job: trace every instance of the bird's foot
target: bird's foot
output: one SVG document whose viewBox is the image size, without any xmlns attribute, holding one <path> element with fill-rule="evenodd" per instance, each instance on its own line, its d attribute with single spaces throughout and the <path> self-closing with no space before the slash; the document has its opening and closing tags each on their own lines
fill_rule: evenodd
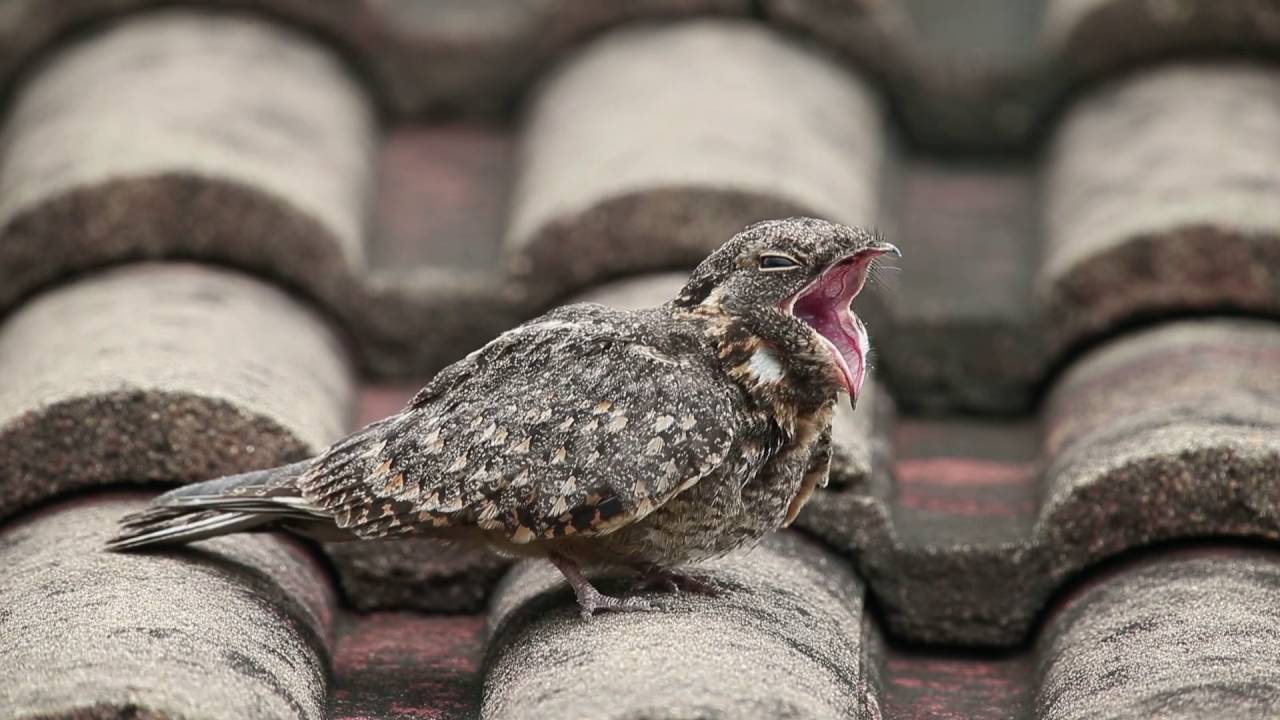
<svg viewBox="0 0 1280 720">
<path fill-rule="evenodd" d="M 576 562 L 562 556 L 552 554 L 549 559 L 561 572 L 574 591 L 581 615 L 586 620 L 590 620 L 596 612 L 645 612 L 661 609 L 655 604 L 642 598 L 632 597 L 621 598 L 603 594 L 591 584 L 581 572 Z"/>
<path fill-rule="evenodd" d="M 621 598 L 600 593 L 595 587 L 587 583 L 585 587 L 581 589 L 574 587 L 581 616 L 588 621 L 598 612 L 645 612 L 659 610 L 658 606 L 651 602 L 639 597 L 625 597 Z"/>
<path fill-rule="evenodd" d="M 659 568 L 648 568 L 643 571 L 643 576 L 635 585 L 635 590 L 659 590 L 671 593 L 685 593 L 710 597 L 718 597 L 722 591 L 708 580 L 701 577 L 669 569 Z"/>
</svg>

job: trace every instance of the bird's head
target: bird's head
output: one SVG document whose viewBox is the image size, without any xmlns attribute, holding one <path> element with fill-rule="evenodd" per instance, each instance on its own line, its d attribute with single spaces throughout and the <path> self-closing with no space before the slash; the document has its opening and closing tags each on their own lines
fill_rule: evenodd
<svg viewBox="0 0 1280 720">
<path fill-rule="evenodd" d="M 770 346 L 782 366 L 818 368 L 818 380 L 847 393 L 854 404 L 865 380 L 868 339 L 863 323 L 852 313 L 851 302 L 864 285 L 872 263 L 883 254 L 900 255 L 898 249 L 871 232 L 811 218 L 792 218 L 755 223 L 735 236 L 698 266 L 674 303 L 678 308 L 711 307 L 731 318 Z"/>
</svg>

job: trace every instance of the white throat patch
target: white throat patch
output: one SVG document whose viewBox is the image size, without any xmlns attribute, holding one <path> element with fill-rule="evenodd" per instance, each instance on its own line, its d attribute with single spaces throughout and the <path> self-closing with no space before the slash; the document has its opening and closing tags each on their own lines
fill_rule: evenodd
<svg viewBox="0 0 1280 720">
<path fill-rule="evenodd" d="M 762 345 L 753 352 L 748 362 L 748 368 L 756 381 L 761 384 L 773 383 L 781 380 L 784 375 L 783 367 L 774 353 L 766 345 Z"/>
</svg>

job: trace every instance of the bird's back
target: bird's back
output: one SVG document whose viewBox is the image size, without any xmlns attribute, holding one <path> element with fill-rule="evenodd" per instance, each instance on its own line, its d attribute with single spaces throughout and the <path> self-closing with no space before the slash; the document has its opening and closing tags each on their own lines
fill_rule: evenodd
<svg viewBox="0 0 1280 720">
<path fill-rule="evenodd" d="M 575 305 L 560 309 L 509 332 L 439 375 L 403 412 L 367 428 L 321 457 L 300 482 L 306 499 L 332 513 L 339 525 L 367 538 L 474 527 L 518 543 L 604 533 L 648 515 L 678 492 L 717 472 L 748 425 L 741 391 L 716 367 L 714 351 L 696 327 L 675 319 L 663 308 L 628 313 L 595 305 Z"/>
</svg>

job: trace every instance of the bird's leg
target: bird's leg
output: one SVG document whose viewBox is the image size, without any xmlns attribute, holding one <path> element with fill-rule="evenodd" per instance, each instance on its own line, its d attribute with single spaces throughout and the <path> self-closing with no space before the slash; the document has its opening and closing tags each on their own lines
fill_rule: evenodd
<svg viewBox="0 0 1280 720">
<path fill-rule="evenodd" d="M 711 597 L 718 597 L 722 591 L 706 579 L 657 565 L 641 565 L 636 567 L 637 571 L 641 573 L 641 577 L 637 584 L 635 589 L 658 589 L 673 593 L 683 592 Z"/>
<path fill-rule="evenodd" d="M 603 594 L 593 586 L 582 573 L 576 562 L 559 554 L 551 553 L 548 558 L 564 576 L 573 589 L 583 618 L 589 620 L 596 611 L 647 611 L 657 609 L 654 605 L 640 598 L 619 598 Z"/>
</svg>

